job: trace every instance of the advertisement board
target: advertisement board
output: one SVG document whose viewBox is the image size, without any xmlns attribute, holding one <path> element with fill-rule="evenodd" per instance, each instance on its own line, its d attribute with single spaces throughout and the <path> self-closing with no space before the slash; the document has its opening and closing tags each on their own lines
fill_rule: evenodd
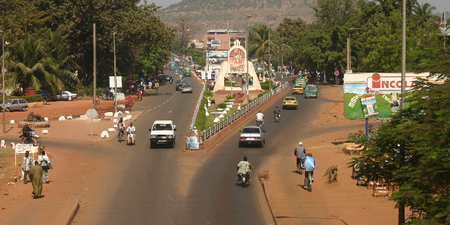
<svg viewBox="0 0 450 225">
<path fill-rule="evenodd" d="M 117 84 L 117 88 L 122 88 L 122 76 L 116 76 L 116 81 L 117 83 L 115 84 L 114 80 L 114 76 L 109 76 L 109 86 L 110 88 L 114 88 L 116 84 Z"/>
<path fill-rule="evenodd" d="M 389 118 L 392 114 L 400 109 L 400 100 L 398 96 L 401 92 L 401 73 L 352 73 L 350 74 L 344 74 L 344 114 L 345 118 Z M 417 78 L 422 78 L 426 79 L 429 73 L 422 73 L 418 74 L 410 73 L 406 73 L 405 80 L 405 89 L 406 91 L 410 90 Z M 443 81 L 432 80 L 431 83 L 443 83 Z"/>
<path fill-rule="evenodd" d="M 221 40 L 219 39 L 214 39 L 210 41 L 210 46 L 213 47 L 220 47 L 221 45 Z"/>
</svg>

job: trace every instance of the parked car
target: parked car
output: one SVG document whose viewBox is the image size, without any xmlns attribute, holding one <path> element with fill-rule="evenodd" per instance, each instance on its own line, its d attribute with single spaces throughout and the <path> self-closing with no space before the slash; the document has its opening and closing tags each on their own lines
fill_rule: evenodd
<svg viewBox="0 0 450 225">
<path fill-rule="evenodd" d="M 181 93 L 192 93 L 193 91 L 193 87 L 190 85 L 186 83 L 184 85 L 180 87 L 181 91 Z"/>
<path fill-rule="evenodd" d="M 26 111 L 28 104 L 26 100 L 24 99 L 7 99 L 9 100 L 5 100 L 5 106 L 6 112 L 8 112 L 18 110 Z M 0 107 L 3 112 L 3 102 L 0 106 Z"/>
<path fill-rule="evenodd" d="M 293 108 L 297 109 L 298 107 L 298 102 L 295 96 L 286 96 L 283 100 L 282 108 L 284 109 L 287 108 Z"/>
<path fill-rule="evenodd" d="M 240 132 L 239 147 L 241 147 L 245 145 L 249 146 L 250 145 L 258 145 L 261 147 L 263 147 L 265 143 L 265 133 L 260 126 L 256 126 L 253 125 L 249 126 L 244 126 L 242 130 Z"/>
<path fill-rule="evenodd" d="M 70 91 L 60 91 L 62 92 L 58 92 L 56 96 L 56 100 L 63 100 L 72 101 L 72 100 L 77 98 L 77 94 L 69 92 Z"/>
<path fill-rule="evenodd" d="M 50 94 L 47 90 L 36 90 L 35 93 L 35 95 L 41 95 L 42 97 L 42 101 L 43 99 L 44 104 L 46 104 L 46 102 L 51 101 L 56 99 L 52 96 Z"/>
<path fill-rule="evenodd" d="M 307 86 L 306 84 L 305 91 L 305 98 L 310 97 L 318 98 L 317 97 L 318 87 L 316 85 L 312 84 L 308 84 Z"/>
</svg>

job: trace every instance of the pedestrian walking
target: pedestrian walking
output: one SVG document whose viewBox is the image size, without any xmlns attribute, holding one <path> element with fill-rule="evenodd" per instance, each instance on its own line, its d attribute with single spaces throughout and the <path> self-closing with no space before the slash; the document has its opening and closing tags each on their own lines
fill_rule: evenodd
<svg viewBox="0 0 450 225">
<path fill-rule="evenodd" d="M 153 84 L 151 80 L 149 82 L 149 90 L 153 89 L 152 88 L 152 86 Z"/>
<path fill-rule="evenodd" d="M 33 165 L 33 160 L 32 156 L 29 155 L 29 151 L 26 151 L 25 153 L 25 157 L 23 157 L 22 167 L 23 175 L 24 184 L 27 184 L 27 176 L 29 173 L 29 172 Z M 30 179 L 31 181 L 31 178 Z"/>
<path fill-rule="evenodd" d="M 33 197 L 35 198 L 39 198 L 43 196 L 41 196 L 43 184 L 42 179 L 43 170 L 41 166 L 39 165 L 38 161 L 35 161 L 35 165 L 31 168 L 29 172 L 30 178 L 32 182 L 33 190 L 32 194 L 36 195 Z"/>
<path fill-rule="evenodd" d="M 157 92 L 159 88 L 159 83 L 157 80 L 155 83 L 155 91 Z"/>
<path fill-rule="evenodd" d="M 43 183 L 47 183 L 50 182 L 49 179 L 48 170 L 53 168 L 50 161 L 49 157 L 47 156 L 45 151 L 42 151 L 42 155 L 38 156 L 38 162 L 41 167 L 42 167 L 43 171 L 42 177 Z"/>
</svg>

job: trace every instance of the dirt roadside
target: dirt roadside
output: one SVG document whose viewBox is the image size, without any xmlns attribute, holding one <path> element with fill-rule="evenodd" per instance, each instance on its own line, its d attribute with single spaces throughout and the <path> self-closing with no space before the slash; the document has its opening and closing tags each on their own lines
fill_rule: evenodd
<svg viewBox="0 0 450 225">
<path fill-rule="evenodd" d="M 348 132 L 340 132 L 330 135 L 317 137 L 303 141 L 308 151 L 312 153 L 321 166 L 317 168 L 315 176 L 314 191 L 310 193 L 305 192 L 298 185 L 303 184 L 302 177 L 295 173 L 277 170 L 280 161 L 292 162 L 293 158 L 276 157 L 265 167 L 269 172 L 269 178 L 266 188 L 270 204 L 279 224 L 298 224 L 305 218 L 295 219 L 300 209 L 304 211 L 308 207 L 312 210 L 327 211 L 332 216 L 328 218 L 310 219 L 313 223 L 318 222 L 325 224 L 393 224 L 396 220 L 396 211 L 393 202 L 388 201 L 386 197 L 373 198 L 370 191 L 363 187 L 356 186 L 356 182 L 350 178 L 351 171 L 346 165 L 351 156 L 344 155 L 340 150 L 340 146 L 331 143 L 337 140 L 345 140 Z M 83 189 L 86 183 L 95 182 L 97 177 L 105 168 L 96 158 L 61 149 L 46 149 L 56 169 L 50 171 L 50 178 L 53 182 L 44 185 L 43 193 L 45 197 L 37 200 L 33 199 L 31 193 L 31 184 L 24 185 L 22 181 L 14 182 L 14 177 L 20 175 L 20 167 L 10 168 L 2 167 L 0 177 L 0 223 L 9 224 L 20 224 L 20 217 L 25 209 L 32 212 L 38 219 L 32 218 L 35 224 L 60 224 L 65 218 L 69 218 L 72 211 L 77 205 L 78 197 L 73 194 L 77 190 Z M 78 138 L 95 143 L 107 140 L 89 136 L 90 128 L 90 121 L 84 120 L 61 121 L 54 120 L 62 115 L 83 115 L 92 104 L 92 100 L 77 100 L 70 102 L 55 102 L 50 104 L 52 108 L 45 106 L 36 109 L 35 113 L 46 117 L 53 118 L 49 133 L 55 138 L 73 140 Z M 321 97 L 339 101 L 324 104 L 318 118 L 311 123 L 320 126 L 325 126 L 329 124 L 359 124 L 363 120 L 350 120 L 343 117 L 343 94 L 342 86 L 321 88 L 319 93 Z M 339 165 L 339 175 L 337 183 L 327 184 L 323 173 L 330 165 Z M 13 112 L 8 115 L 7 120 L 14 119 L 18 121 L 27 116 L 28 112 Z M 112 126 L 112 121 L 104 121 L 98 120 L 95 127 L 100 127 L 95 133 Z M 112 101 L 103 101 L 99 106 L 104 108 L 105 112 L 112 109 Z M 9 129 L 7 136 L 17 137 L 20 132 L 15 128 Z M 283 185 L 277 185 L 283 180 L 289 180 L 292 184 L 287 188 Z M 69 125 L 74 132 L 69 135 L 57 131 L 66 130 Z M 13 162 L 15 158 L 9 158 L 2 165 Z M 309 202 L 308 206 L 302 206 L 298 203 L 305 201 Z M 337 98 L 338 88 L 342 95 Z M 90 169 L 85 165 L 93 165 Z M 9 169 L 8 173 L 2 172 Z"/>
</svg>

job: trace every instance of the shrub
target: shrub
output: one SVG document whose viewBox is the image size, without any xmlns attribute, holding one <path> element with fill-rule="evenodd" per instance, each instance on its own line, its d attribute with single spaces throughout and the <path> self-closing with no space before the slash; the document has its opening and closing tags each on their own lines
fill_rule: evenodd
<svg viewBox="0 0 450 225">
<path fill-rule="evenodd" d="M 207 90 L 213 90 L 214 89 L 214 85 L 207 85 Z"/>
<path fill-rule="evenodd" d="M 5 96 L 5 100 L 10 99 L 24 99 L 28 102 L 37 102 L 42 101 L 42 96 L 40 95 L 34 95 L 30 96 Z M 0 102 L 2 102 L 2 97 L 0 94 Z"/>
<path fill-rule="evenodd" d="M 200 107 L 198 112 L 194 126 L 196 127 L 196 129 L 203 131 L 205 126 L 206 120 L 206 112 L 204 108 L 205 107 Z M 200 105 L 202 106 L 206 104 L 207 104 L 207 100 L 204 98 L 203 98 Z"/>
<path fill-rule="evenodd" d="M 269 81 L 265 81 L 267 82 L 261 82 L 260 84 L 262 89 L 264 90 L 268 90 L 270 89 L 269 86 Z M 277 87 L 278 86 L 274 85 L 274 82 L 271 82 L 272 86 L 272 89 Z"/>
<path fill-rule="evenodd" d="M 211 91 L 207 90 L 204 92 L 204 98 L 210 97 L 209 98 L 211 99 L 214 95 L 215 94 Z"/>
<path fill-rule="evenodd" d="M 219 104 L 215 107 L 218 108 L 226 108 L 227 105 L 226 104 L 222 102 L 222 103 Z"/>
<path fill-rule="evenodd" d="M 230 94 L 229 93 L 226 97 L 227 100 L 233 99 L 233 96 Z"/>
</svg>

